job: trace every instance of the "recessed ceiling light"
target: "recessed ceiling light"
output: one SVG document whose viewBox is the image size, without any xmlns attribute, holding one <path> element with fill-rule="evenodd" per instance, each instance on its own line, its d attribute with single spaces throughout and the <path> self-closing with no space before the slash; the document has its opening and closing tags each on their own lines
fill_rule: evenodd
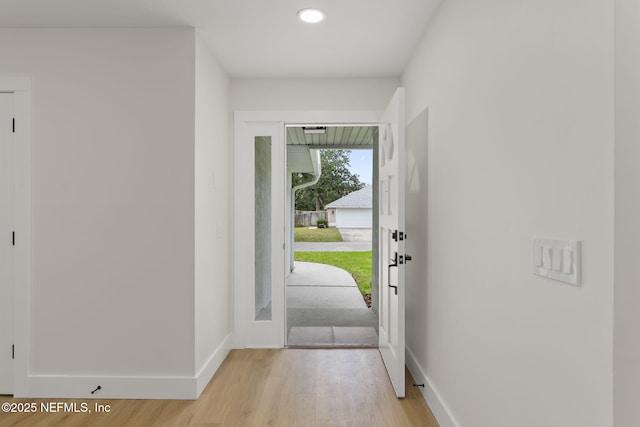
<svg viewBox="0 0 640 427">
<path fill-rule="evenodd" d="M 297 12 L 299 18 L 304 22 L 309 23 L 318 23 L 324 20 L 326 16 L 324 12 L 320 10 L 316 9 L 303 9 Z"/>
</svg>

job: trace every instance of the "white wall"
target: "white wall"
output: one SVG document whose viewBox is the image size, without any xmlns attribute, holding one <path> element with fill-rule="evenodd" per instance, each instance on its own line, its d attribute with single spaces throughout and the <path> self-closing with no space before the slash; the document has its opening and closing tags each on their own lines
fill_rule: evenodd
<svg viewBox="0 0 640 427">
<path fill-rule="evenodd" d="M 33 244 L 31 368 L 35 374 L 150 375 L 159 373 L 179 375 L 193 372 L 193 335 L 188 333 L 193 315 L 193 146 L 183 142 L 193 140 L 193 31 L 180 30 L 45 30 L 0 30 L 0 75 L 32 77 L 33 89 Z"/>
<path fill-rule="evenodd" d="M 231 330 L 232 309 L 230 239 L 230 214 L 232 207 L 232 195 L 230 157 L 230 137 L 231 115 L 229 110 L 230 96 L 230 82 L 226 74 L 200 37 L 196 35 L 195 48 L 195 122 L 196 126 L 195 143 L 195 343 L 195 372 L 204 368 L 212 356 L 219 359 L 225 356 L 229 346 L 225 341 Z"/>
<path fill-rule="evenodd" d="M 130 397 L 192 397 L 195 371 L 230 331 L 227 228 L 230 194 L 228 176 L 228 83 L 222 71 L 196 41 L 194 29 L 0 29 L 0 75 L 28 77 L 32 79 L 33 133 L 33 255 L 29 342 L 31 346 L 29 395 L 88 396 L 89 385 L 95 386 L 94 378 L 103 377 L 101 396 Z"/>
<path fill-rule="evenodd" d="M 450 0 L 444 2 L 401 78 L 406 89 L 410 122 L 428 107 L 428 140 L 409 144 L 409 159 L 413 159 L 408 196 L 408 251 L 415 261 L 407 266 L 407 345 L 413 359 L 456 424 L 467 427 L 607 426 L 612 424 L 613 212 L 613 98 L 613 4 L 604 0 L 538 1 L 534 2 Z M 534 236 L 580 239 L 583 243 L 583 282 L 579 288 L 532 275 L 532 240 Z"/>
<path fill-rule="evenodd" d="M 327 218 L 331 227 L 335 227 L 336 225 L 336 209 L 334 208 L 329 208 L 331 209 L 327 209 Z"/>
<path fill-rule="evenodd" d="M 343 228 L 372 228 L 372 209 L 342 208 L 338 208 L 336 211 L 336 227 Z"/>
<path fill-rule="evenodd" d="M 384 109 L 398 86 L 400 81 L 396 78 L 380 78 L 378 79 L 232 79 L 231 87 L 232 93 L 231 107 L 233 111 L 285 111 L 300 110 L 319 111 L 361 110 L 366 111 Z"/>
<path fill-rule="evenodd" d="M 640 325 L 640 288 L 637 281 L 640 276 L 640 265 L 637 258 L 640 253 L 640 180 L 640 170 L 638 166 L 640 157 L 640 123 L 637 118 L 640 108 L 640 53 L 638 49 L 640 42 L 640 2 L 617 0 L 616 6 L 616 143 L 615 264 L 615 427 L 632 427 L 638 425 L 638 398 L 640 394 L 640 338 L 638 334 L 638 325 Z"/>
</svg>

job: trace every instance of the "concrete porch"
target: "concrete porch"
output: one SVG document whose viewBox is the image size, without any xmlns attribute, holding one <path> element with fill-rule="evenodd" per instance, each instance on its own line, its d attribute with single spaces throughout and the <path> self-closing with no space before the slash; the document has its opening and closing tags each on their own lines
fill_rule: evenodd
<svg viewBox="0 0 640 427">
<path fill-rule="evenodd" d="M 286 281 L 287 317 L 287 346 L 292 347 L 298 346 L 307 347 L 339 347 L 354 346 L 365 347 L 378 346 L 377 321 L 371 309 L 367 307 L 357 286 L 350 274 L 341 269 L 328 265 L 296 261 L 294 270 Z"/>
</svg>

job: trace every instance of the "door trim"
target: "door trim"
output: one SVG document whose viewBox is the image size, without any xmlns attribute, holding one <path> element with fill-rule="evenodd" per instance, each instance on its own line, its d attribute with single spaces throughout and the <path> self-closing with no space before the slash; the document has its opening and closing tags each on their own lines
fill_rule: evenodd
<svg viewBox="0 0 640 427">
<path fill-rule="evenodd" d="M 261 125 L 281 125 L 283 131 L 280 138 L 284 138 L 284 125 L 299 125 L 323 123 L 334 124 L 350 124 L 354 123 L 376 125 L 380 122 L 381 111 L 235 111 L 234 116 L 234 146 L 236 150 L 241 146 L 250 126 Z M 242 196 L 235 180 L 240 172 L 237 168 L 241 164 L 236 157 L 239 151 L 234 151 L 234 207 L 235 211 L 233 216 L 234 244 L 234 335 L 233 344 L 234 348 L 258 347 L 277 348 L 283 348 L 285 343 L 284 338 L 286 330 L 286 313 L 278 317 L 278 321 L 282 320 L 282 324 L 277 326 L 282 331 L 277 340 L 254 342 L 250 338 L 252 334 L 247 332 L 247 326 L 243 323 L 242 318 L 246 318 L 247 306 L 246 291 L 248 284 L 242 274 L 238 274 L 241 262 L 237 257 L 248 251 L 254 250 L 254 244 L 246 239 L 254 237 L 240 233 L 240 229 L 235 222 L 238 218 L 241 209 L 253 209 L 238 203 Z M 283 279 L 280 283 L 273 283 L 273 296 L 282 297 L 284 304 L 285 284 Z M 238 248 L 243 248 L 240 254 Z M 278 144 L 284 144 L 283 140 Z"/>
<path fill-rule="evenodd" d="M 14 111 L 16 122 L 14 161 L 14 209 L 16 240 L 14 263 L 14 287 L 13 291 L 14 313 L 14 342 L 15 348 L 13 396 L 18 397 L 26 397 L 28 393 L 28 382 L 30 351 L 30 323 L 31 257 L 31 178 L 32 174 L 31 157 L 32 144 L 31 135 L 31 80 L 27 78 L 0 78 L 0 92 L 14 92 Z"/>
</svg>

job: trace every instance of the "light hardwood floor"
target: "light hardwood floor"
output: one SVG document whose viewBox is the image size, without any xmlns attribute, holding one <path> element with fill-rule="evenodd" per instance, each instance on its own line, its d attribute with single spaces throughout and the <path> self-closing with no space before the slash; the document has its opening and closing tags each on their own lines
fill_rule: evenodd
<svg viewBox="0 0 640 427">
<path fill-rule="evenodd" d="M 396 398 L 377 349 L 294 349 L 254 350 L 232 350 L 198 401 L 156 400 L 97 400 L 98 403 L 111 405 L 111 412 L 107 414 L 63 414 L 0 414 L 0 426 L 196 426 L 200 427 L 227 426 L 235 427 L 254 426 L 309 426 L 313 427 L 346 426 L 414 426 L 437 427 L 438 425 L 418 390 L 411 386 L 413 381 L 407 371 L 407 397 L 401 400 Z M 16 399 L 0 396 L 0 402 L 46 402 L 60 399 Z M 93 407 L 93 400 L 75 402 L 87 402 Z"/>
</svg>

